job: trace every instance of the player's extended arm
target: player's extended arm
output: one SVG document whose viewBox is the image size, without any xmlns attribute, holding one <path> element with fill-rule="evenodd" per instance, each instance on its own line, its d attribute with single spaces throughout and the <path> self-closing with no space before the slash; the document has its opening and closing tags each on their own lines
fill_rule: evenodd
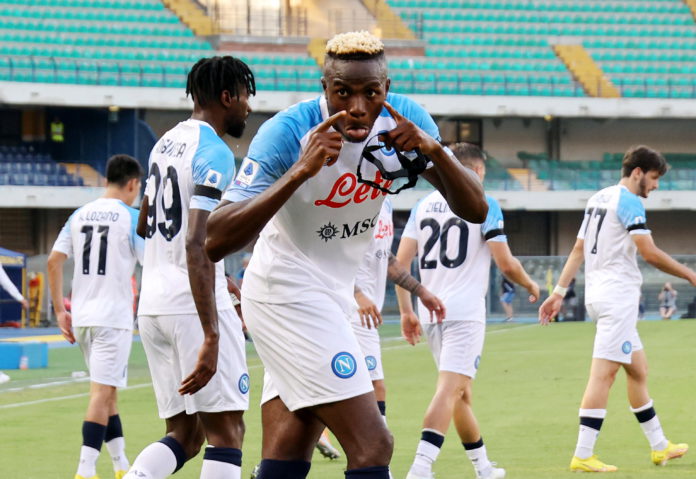
<svg viewBox="0 0 696 479">
<path fill-rule="evenodd" d="M 631 236 L 640 254 L 646 262 L 655 267 L 668 274 L 688 280 L 694 286 L 696 286 L 696 272 L 685 266 L 674 259 L 655 245 L 652 235 L 648 234 L 635 234 Z"/>
<path fill-rule="evenodd" d="M 532 303 L 537 301 L 540 294 L 538 284 L 529 277 L 519 260 L 512 255 L 508 243 L 503 241 L 488 241 L 487 244 L 495 262 L 502 274 L 510 280 L 520 285 L 526 289 L 530 295 L 529 300 Z"/>
<path fill-rule="evenodd" d="M 67 258 L 66 254 L 54 250 L 49 254 L 47 268 L 49 286 L 53 307 L 56 314 L 58 324 L 62 334 L 71 344 L 75 342 L 75 338 L 72 330 L 71 315 L 65 309 L 63 293 L 63 266 Z"/>
<path fill-rule="evenodd" d="M 218 358 L 219 338 L 218 321 L 215 294 L 215 264 L 209 260 L 204 251 L 206 224 L 209 215 L 208 211 L 200 209 L 191 209 L 189 213 L 186 241 L 186 259 L 191 289 L 196 308 L 204 334 L 204 340 L 199 352 L 198 360 L 195 369 L 183 381 L 179 390 L 179 394 L 193 394 L 205 386 L 216 372 Z"/>
<path fill-rule="evenodd" d="M 578 238 L 565 263 L 557 284 L 562 287 L 567 287 L 576 275 L 584 260 L 584 240 Z M 558 314 L 561 308 L 564 297 L 557 293 L 552 293 L 539 308 L 539 320 L 542 325 L 546 325 L 554 317 Z"/>
<path fill-rule="evenodd" d="M 410 292 L 397 285 L 395 288 L 401 319 L 400 317 L 402 335 L 409 344 L 415 345 L 419 342 L 421 334 L 421 329 L 418 318 L 413 309 Z M 396 260 L 403 268 L 407 268 L 411 263 L 417 252 L 417 240 L 410 238 L 402 237 L 399 246 L 397 253 Z"/>
<path fill-rule="evenodd" d="M 439 142 L 395 110 L 389 103 L 385 101 L 384 105 L 396 122 L 397 127 L 381 136 L 387 144 L 392 145 L 402 151 L 412 151 L 417 148 L 433 161 L 434 167 L 424 171 L 421 175 L 440 191 L 447 201 L 452 211 L 461 218 L 472 223 L 483 223 L 486 218 L 488 207 L 483 188 L 477 176 L 470 170 L 457 161 L 448 154 Z"/>
<path fill-rule="evenodd" d="M 142 238 L 145 238 L 146 233 L 148 210 L 149 200 L 147 196 L 148 195 L 144 195 L 141 205 L 136 230 L 136 234 Z"/>
<path fill-rule="evenodd" d="M 426 288 L 414 277 L 410 273 L 408 269 L 402 266 L 393 254 L 389 253 L 388 269 L 387 273 L 389 279 L 393 281 L 397 286 L 417 296 L 430 313 L 430 321 L 433 322 L 433 315 L 437 316 L 437 322 L 441 323 L 444 319 L 446 315 L 446 309 L 441 300 Z"/>
<path fill-rule="evenodd" d="M 327 131 L 336 121 L 346 115 L 345 109 L 326 119 L 312 133 L 302 156 L 292 167 L 267 189 L 253 198 L 237 202 L 222 202 L 210 216 L 207 227 L 207 236 L 205 244 L 206 253 L 214 261 L 218 261 L 226 255 L 240 250 L 255 238 L 267 223 L 305 181 L 317 174 L 322 167 L 333 165 L 338 158 L 342 144 L 340 133 Z"/>
</svg>

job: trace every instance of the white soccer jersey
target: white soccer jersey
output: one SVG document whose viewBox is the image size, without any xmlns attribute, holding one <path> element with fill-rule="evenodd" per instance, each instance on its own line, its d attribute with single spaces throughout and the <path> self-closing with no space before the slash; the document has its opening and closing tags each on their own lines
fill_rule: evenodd
<svg viewBox="0 0 696 479">
<path fill-rule="evenodd" d="M 413 208 L 402 237 L 416 239 L 418 244 L 418 261 L 422 284 L 445 303 L 447 311 L 446 320 L 478 321 L 485 322 L 485 298 L 488 286 L 491 255 L 486 241 L 507 242 L 503 229 L 504 223 L 500 206 L 494 198 L 486 196 L 489 208 L 486 220 L 483 224 L 469 223 L 452 213 L 445 199 L 439 192 L 435 191 L 424 198 Z M 419 302 L 419 315 L 421 322 L 428 323 L 430 316 L 426 308 Z"/>
<path fill-rule="evenodd" d="M 394 236 L 394 230 L 392 214 L 394 209 L 388 197 L 382 205 L 373 237 L 360 265 L 355 280 L 357 287 L 381 310 L 384 304 L 389 256 Z M 354 315 L 352 321 L 360 323 L 359 317 Z"/>
<path fill-rule="evenodd" d="M 627 294 L 639 294 L 642 277 L 637 264 L 636 255 L 637 248 L 630 236 L 636 234 L 651 234 L 646 225 L 646 216 L 645 209 L 638 196 L 632 193 L 624 185 L 614 185 L 595 193 L 590 199 L 585 210 L 585 216 L 577 237 L 584 240 L 585 278 L 585 300 L 587 304 L 597 301 L 615 301 Z"/>
<path fill-rule="evenodd" d="M 197 313 L 190 286 L 186 258 L 186 236 L 190 209 L 200 209 L 210 211 L 216 206 L 222 193 L 226 189 L 234 175 L 235 166 L 233 153 L 208 123 L 190 119 L 169 130 L 155 145 L 150 155 L 149 171 L 145 193 L 149 200 L 144 263 L 138 315 L 172 315 Z M 223 260 L 216 264 L 215 294 L 218 310 L 233 309 L 226 285 Z"/>
<path fill-rule="evenodd" d="M 376 144 L 378 132 L 393 129 L 397 124 L 384 108 L 364 143 L 344 142 L 337 162 L 331 166 L 322 168 L 317 175 L 303 183 L 263 229 L 244 277 L 243 295 L 259 302 L 280 303 L 331 298 L 349 315 L 354 311 L 353 284 L 358 267 L 378 222 L 379 212 L 385 193 L 357 181 L 356 171 L 364 146 Z M 324 96 L 299 103 L 277 114 L 262 126 L 252 142 L 248 153 L 233 184 L 223 198 L 233 202 L 250 198 L 262 192 L 285 173 L 300 157 L 314 128 L 329 116 Z M 439 139 L 437 127 L 425 110 L 413 101 L 401 95 L 389 94 L 387 99 L 394 108 L 434 138 Z M 383 148 L 373 153 L 390 172 L 401 169 L 395 151 Z M 365 177 L 381 184 L 385 183 L 375 166 L 365 161 L 362 170 Z"/>
<path fill-rule="evenodd" d="M 62 229 L 52 249 L 74 258 L 74 271 L 72 285 L 72 327 L 85 327 L 100 326 L 131 330 L 133 326 L 133 294 L 131 281 L 136 261 L 142 262 L 143 254 L 143 240 L 135 232 L 139 212 L 116 199 L 99 198 L 76 210 L 70 217 Z"/>
</svg>

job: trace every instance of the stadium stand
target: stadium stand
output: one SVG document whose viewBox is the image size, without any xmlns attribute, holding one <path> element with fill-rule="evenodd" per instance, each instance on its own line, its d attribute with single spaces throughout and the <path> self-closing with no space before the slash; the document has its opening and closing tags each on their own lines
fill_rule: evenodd
<svg viewBox="0 0 696 479">
<path fill-rule="evenodd" d="M 196 38 L 191 30 L 158 0 L 127 0 L 122 2 L 113 0 L 0 0 L 0 81 L 18 81 L 27 82 L 184 88 L 187 73 L 192 63 L 215 52 L 208 42 Z M 250 63 L 258 74 L 260 89 L 314 91 L 319 88 L 317 80 L 320 75 L 315 62 L 308 56 L 288 54 L 271 55 L 234 53 Z"/>
<path fill-rule="evenodd" d="M 526 164 L 536 177 L 546 183 L 548 190 L 597 190 L 617 183 L 620 178 L 620 171 L 623 153 L 605 153 L 603 160 L 579 161 L 550 161 L 545 153 L 536 154 L 524 152 L 518 152 L 519 159 Z M 667 190 L 696 190 L 696 155 L 677 153 L 664 153 L 671 167 L 670 172 L 660 181 L 660 189 Z"/>
<path fill-rule="evenodd" d="M 84 186 L 84 180 L 81 175 L 69 173 L 65 165 L 54 162 L 50 155 L 37 152 L 30 145 L 10 146 L 0 145 L 0 185 L 60 186 Z"/>
<path fill-rule="evenodd" d="M 405 80 L 413 79 L 409 92 L 463 93 L 521 95 L 583 96 L 582 90 L 555 55 L 551 47 L 554 42 L 582 45 L 625 97 L 696 98 L 696 30 L 693 16 L 687 5 L 678 0 L 641 0 L 630 2 L 614 0 L 589 0 L 582 2 L 563 0 L 531 2 L 524 0 L 387 0 L 390 4 L 427 45 L 426 58 L 392 64 Z M 424 68 L 433 73 L 421 73 Z"/>
</svg>

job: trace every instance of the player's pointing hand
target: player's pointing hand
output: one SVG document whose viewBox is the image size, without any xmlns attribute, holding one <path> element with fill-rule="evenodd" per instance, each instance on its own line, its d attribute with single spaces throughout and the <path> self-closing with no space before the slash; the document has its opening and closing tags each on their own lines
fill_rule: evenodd
<svg viewBox="0 0 696 479">
<path fill-rule="evenodd" d="M 389 103 L 385 101 L 384 106 L 395 121 L 397 126 L 389 132 L 383 133 L 380 137 L 385 143 L 388 146 L 404 152 L 419 149 L 423 154 L 427 155 L 435 151 L 440 145 L 437 141 L 417 126 L 394 109 Z"/>
<path fill-rule="evenodd" d="M 329 131 L 335 123 L 346 115 L 346 111 L 343 110 L 331 116 L 318 125 L 310 135 L 302 156 L 296 166 L 301 169 L 306 179 L 315 176 L 323 166 L 332 166 L 339 156 L 342 145 L 342 137 L 340 133 L 336 131 Z"/>
</svg>

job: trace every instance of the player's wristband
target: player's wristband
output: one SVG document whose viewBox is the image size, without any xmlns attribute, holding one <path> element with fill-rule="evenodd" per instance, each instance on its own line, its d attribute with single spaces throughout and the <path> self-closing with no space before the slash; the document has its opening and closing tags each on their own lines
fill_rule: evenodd
<svg viewBox="0 0 696 479">
<path fill-rule="evenodd" d="M 235 307 L 241 304 L 240 300 L 239 300 L 235 294 L 230 294 L 230 297 L 232 301 L 233 307 Z"/>
<path fill-rule="evenodd" d="M 553 290 L 553 293 L 560 295 L 563 299 L 564 298 L 567 292 L 568 287 L 563 287 L 559 285 L 556 285 Z"/>
</svg>

